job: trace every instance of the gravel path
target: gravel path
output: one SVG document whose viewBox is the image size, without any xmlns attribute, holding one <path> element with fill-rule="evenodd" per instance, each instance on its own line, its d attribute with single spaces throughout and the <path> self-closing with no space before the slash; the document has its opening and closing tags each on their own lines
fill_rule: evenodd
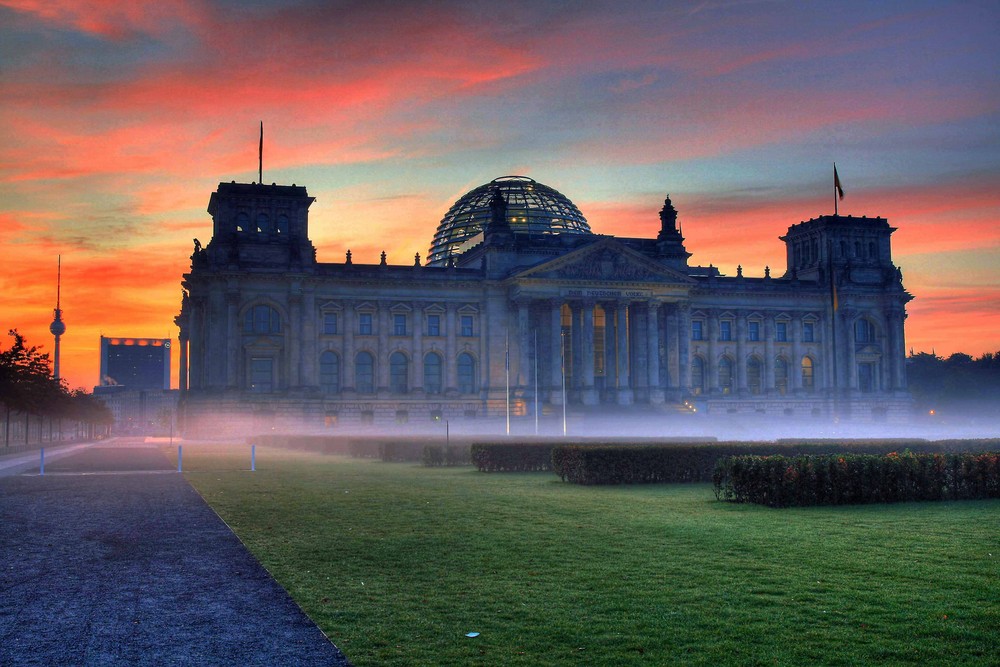
<svg viewBox="0 0 1000 667">
<path fill-rule="evenodd" d="M 230 530 L 155 447 L 117 444 L 87 447 L 46 465 L 45 477 L 29 473 L 0 479 L 0 665 L 350 665 L 346 659 L 253 557 Z"/>
</svg>

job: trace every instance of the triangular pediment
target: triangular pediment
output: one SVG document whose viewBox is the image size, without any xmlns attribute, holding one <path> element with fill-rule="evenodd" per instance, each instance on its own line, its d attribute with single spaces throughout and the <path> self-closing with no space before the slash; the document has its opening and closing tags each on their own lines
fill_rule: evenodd
<svg viewBox="0 0 1000 667">
<path fill-rule="evenodd" d="M 594 243 L 520 272 L 511 277 L 516 280 L 529 279 L 599 282 L 677 284 L 690 285 L 696 282 L 693 278 L 673 269 L 666 267 L 610 237 L 605 237 Z"/>
</svg>

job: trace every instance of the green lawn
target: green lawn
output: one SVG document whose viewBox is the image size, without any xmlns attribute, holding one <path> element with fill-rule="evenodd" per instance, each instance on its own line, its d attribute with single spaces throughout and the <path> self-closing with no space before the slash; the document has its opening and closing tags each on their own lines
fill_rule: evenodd
<svg viewBox="0 0 1000 667">
<path fill-rule="evenodd" d="M 1000 501 L 983 501 L 779 510 L 717 502 L 709 485 L 582 487 L 560 482 L 553 474 L 481 474 L 469 468 L 437 469 L 257 448 L 257 473 L 250 473 L 248 448 L 210 450 L 185 446 L 184 461 L 187 478 L 308 613 L 358 667 L 400 665 L 1000 665 Z"/>
</svg>

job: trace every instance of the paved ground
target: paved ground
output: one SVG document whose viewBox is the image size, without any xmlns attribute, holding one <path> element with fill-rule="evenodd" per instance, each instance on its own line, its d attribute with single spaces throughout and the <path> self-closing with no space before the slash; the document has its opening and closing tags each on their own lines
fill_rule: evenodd
<svg viewBox="0 0 1000 667">
<path fill-rule="evenodd" d="M 38 476 L 37 453 L 32 471 L 0 478 L 0 665 L 350 665 L 344 657 L 254 558 L 155 446 L 136 445 L 137 441 L 116 441 L 77 449 L 61 458 L 46 453 L 45 477 Z M 0 460 L 0 469 L 24 468 L 24 461 Z"/>
</svg>

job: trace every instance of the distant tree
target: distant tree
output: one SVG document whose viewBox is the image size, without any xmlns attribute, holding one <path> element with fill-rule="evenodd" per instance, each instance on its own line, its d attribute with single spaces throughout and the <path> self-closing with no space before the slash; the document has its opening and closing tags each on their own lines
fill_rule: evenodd
<svg viewBox="0 0 1000 667">
<path fill-rule="evenodd" d="M 1000 402 L 1000 353 L 986 353 L 977 358 L 965 353 L 955 353 L 945 359 L 929 353 L 911 353 L 907 360 L 907 377 L 910 390 L 921 409 L 942 406 L 963 406 L 970 407 L 987 402 Z"/>
</svg>

